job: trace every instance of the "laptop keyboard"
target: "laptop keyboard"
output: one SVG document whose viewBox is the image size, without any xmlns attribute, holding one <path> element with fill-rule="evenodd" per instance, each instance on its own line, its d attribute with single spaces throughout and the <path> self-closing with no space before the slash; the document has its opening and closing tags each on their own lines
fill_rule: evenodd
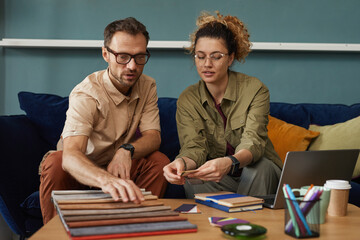
<svg viewBox="0 0 360 240">
<path fill-rule="evenodd" d="M 273 205 L 275 201 L 275 194 L 270 194 L 272 195 L 260 196 L 256 196 L 256 197 L 264 199 L 264 204 L 269 205 Z"/>
<path fill-rule="evenodd" d="M 264 203 L 269 205 L 273 205 L 274 203 L 275 198 L 266 198 L 265 200 L 264 198 Z"/>
</svg>

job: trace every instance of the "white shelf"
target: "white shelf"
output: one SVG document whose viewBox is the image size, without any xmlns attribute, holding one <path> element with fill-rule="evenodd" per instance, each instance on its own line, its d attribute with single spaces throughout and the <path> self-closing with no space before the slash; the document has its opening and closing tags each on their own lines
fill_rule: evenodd
<svg viewBox="0 0 360 240">
<path fill-rule="evenodd" d="M 275 51 L 332 51 L 355 52 L 360 52 L 360 44 L 334 43 L 299 43 L 265 42 L 253 42 L 252 50 Z M 56 39 L 17 39 L 5 38 L 0 41 L 0 47 L 23 48 L 101 48 L 103 45 L 103 40 L 78 40 Z M 186 47 L 190 46 L 190 42 L 186 41 L 149 41 L 148 49 L 163 49 L 174 50 L 178 49 L 180 50 Z"/>
<path fill-rule="evenodd" d="M 256 42 L 254 43 L 253 44 L 253 50 L 273 50 L 296 51 L 343 51 L 356 52 L 360 52 L 360 44 L 356 44 L 336 43 L 286 43 L 276 42 L 278 43 L 272 42 Z"/>
<path fill-rule="evenodd" d="M 101 48 L 103 45 L 103 40 L 76 40 L 54 39 L 15 39 L 5 38 L 0 41 L 0 46 L 6 47 L 21 48 Z M 149 41 L 148 48 L 153 49 L 181 49 L 187 46 L 189 46 L 189 42 L 185 41 Z"/>
</svg>

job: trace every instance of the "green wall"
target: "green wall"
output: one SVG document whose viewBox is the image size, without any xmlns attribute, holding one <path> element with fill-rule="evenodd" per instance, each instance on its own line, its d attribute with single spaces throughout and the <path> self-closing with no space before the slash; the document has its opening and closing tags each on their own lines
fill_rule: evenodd
<svg viewBox="0 0 360 240">
<path fill-rule="evenodd" d="M 249 29 L 252 42 L 308 42 L 331 43 L 360 43 L 360 1 L 356 0 L 339 1 L 335 0 L 223 0 L 197 0 L 102 0 L 0 0 L 0 38 L 71 39 L 80 39 L 103 40 L 103 28 L 113 20 L 133 16 L 147 25 L 151 40 L 188 40 L 188 36 L 195 28 L 195 20 L 202 10 L 218 10 L 225 15 L 229 14 L 237 16 L 245 22 Z M 331 52 L 255 51 L 249 55 L 245 64 L 235 64 L 233 69 L 259 78 L 270 88 L 271 101 L 295 103 L 311 102 L 320 103 L 336 103 L 351 104 L 360 102 L 359 92 L 360 88 L 360 53 Z M 21 113 L 17 98 L 18 91 L 29 91 L 41 93 L 50 93 L 67 96 L 73 87 L 92 72 L 103 69 L 107 66 L 102 58 L 100 49 L 77 49 L 11 48 L 0 48 L 0 115 Z M 196 82 L 198 78 L 191 57 L 182 50 L 151 50 L 152 56 L 145 68 L 144 72 L 157 80 L 159 97 L 177 97 L 187 86 Z"/>
<path fill-rule="evenodd" d="M 5 95 L 5 66 L 4 59 L 3 48 L 0 47 L 0 114 L 2 114 L 4 113 Z M 4 0 L 0 0 L 0 38 L 3 38 L 4 34 L 4 21 L 5 23 L 4 16 Z"/>
</svg>

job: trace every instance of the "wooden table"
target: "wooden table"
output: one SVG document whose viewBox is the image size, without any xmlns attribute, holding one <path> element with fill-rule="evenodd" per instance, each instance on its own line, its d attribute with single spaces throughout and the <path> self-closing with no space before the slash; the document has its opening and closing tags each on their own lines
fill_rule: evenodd
<svg viewBox="0 0 360 240">
<path fill-rule="evenodd" d="M 296 239 L 289 236 L 284 233 L 284 210 L 273 210 L 265 208 L 254 212 L 227 213 L 222 211 L 199 204 L 197 204 L 198 208 L 203 212 L 200 214 L 180 214 L 186 216 L 190 222 L 198 226 L 198 233 L 192 233 L 150 236 L 142 237 L 142 239 L 148 240 L 169 239 L 173 240 L 180 239 L 204 240 L 215 239 L 225 239 L 222 232 L 219 227 L 214 227 L 209 224 L 208 217 L 235 217 L 246 220 L 254 224 L 261 225 L 267 228 L 266 239 Z M 349 204 L 347 217 L 337 217 L 327 216 L 325 224 L 320 224 L 320 238 L 314 239 L 325 239 L 329 240 L 334 239 L 346 239 L 344 240 L 360 239 L 360 208 L 353 205 Z M 56 216 L 47 224 L 34 234 L 29 240 L 65 240 L 69 238 L 58 216 Z M 159 199 L 167 205 L 174 209 L 184 203 L 194 203 L 194 200 L 188 199 Z M 133 240 L 139 238 L 127 238 Z"/>
</svg>

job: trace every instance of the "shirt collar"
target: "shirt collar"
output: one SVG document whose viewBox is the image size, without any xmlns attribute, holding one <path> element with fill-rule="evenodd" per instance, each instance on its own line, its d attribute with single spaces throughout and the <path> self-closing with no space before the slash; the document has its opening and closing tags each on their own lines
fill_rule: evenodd
<svg viewBox="0 0 360 240">
<path fill-rule="evenodd" d="M 126 99 L 127 99 L 129 103 L 139 98 L 139 94 L 138 92 L 139 88 L 138 84 L 139 86 L 140 79 L 136 82 L 134 86 L 132 87 L 130 95 L 128 96 L 125 95 L 120 92 L 119 92 L 110 79 L 109 74 L 109 69 L 107 69 L 104 74 L 103 77 L 104 88 L 108 95 L 116 105 L 118 105 L 123 101 Z M 139 77 L 142 78 L 142 75 Z"/>
</svg>

